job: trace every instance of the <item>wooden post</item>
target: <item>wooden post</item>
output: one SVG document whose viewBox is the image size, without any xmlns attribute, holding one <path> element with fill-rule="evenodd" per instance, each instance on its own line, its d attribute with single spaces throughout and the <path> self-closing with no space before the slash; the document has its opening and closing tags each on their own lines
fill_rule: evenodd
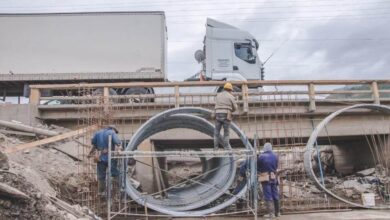
<svg viewBox="0 0 390 220">
<path fill-rule="evenodd" d="M 372 82 L 371 86 L 372 96 L 374 103 L 374 104 L 378 104 L 379 106 L 380 102 L 380 97 L 379 92 L 378 85 L 376 81 L 375 81 L 373 82 Z"/>
<path fill-rule="evenodd" d="M 313 83 L 310 83 L 308 86 L 309 103 L 309 112 L 314 112 L 316 110 L 315 97 L 315 88 Z"/>
<path fill-rule="evenodd" d="M 247 84 L 243 84 L 242 86 L 242 90 L 243 104 L 243 113 L 247 113 L 249 112 L 249 108 L 248 93 L 248 86 Z"/>
<path fill-rule="evenodd" d="M 104 87 L 103 90 L 103 97 L 104 113 L 107 114 L 108 114 L 109 106 L 109 87 Z"/>
<path fill-rule="evenodd" d="M 32 88 L 30 92 L 29 103 L 34 105 L 38 105 L 40 104 L 40 100 L 41 94 L 40 90 L 36 88 Z"/>
<path fill-rule="evenodd" d="M 179 108 L 180 106 L 180 99 L 179 86 L 175 86 L 175 108 Z"/>
</svg>

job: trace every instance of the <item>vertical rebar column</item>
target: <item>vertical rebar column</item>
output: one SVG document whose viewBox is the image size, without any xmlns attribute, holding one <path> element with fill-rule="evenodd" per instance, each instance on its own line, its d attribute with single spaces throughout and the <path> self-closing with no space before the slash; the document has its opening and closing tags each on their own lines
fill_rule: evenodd
<svg viewBox="0 0 390 220">
<path fill-rule="evenodd" d="M 111 208 L 111 157 L 112 137 L 113 136 L 109 135 L 108 140 L 108 166 L 107 183 L 107 219 L 110 220 L 111 218 L 111 212 L 110 214 Z"/>
<path fill-rule="evenodd" d="M 257 175 L 257 163 L 256 165 L 257 159 L 256 151 L 257 141 L 257 136 L 255 133 L 253 148 L 250 150 L 252 151 L 251 154 L 252 159 L 251 160 L 251 179 L 253 191 L 253 201 L 254 215 L 254 219 L 257 220 L 258 199 L 258 193 L 257 186 L 258 188 Z"/>
</svg>

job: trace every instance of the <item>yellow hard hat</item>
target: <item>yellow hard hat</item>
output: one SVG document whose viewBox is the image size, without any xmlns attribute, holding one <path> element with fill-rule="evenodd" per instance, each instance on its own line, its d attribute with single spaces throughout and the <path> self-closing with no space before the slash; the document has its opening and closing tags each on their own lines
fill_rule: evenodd
<svg viewBox="0 0 390 220">
<path fill-rule="evenodd" d="M 224 89 L 226 90 L 228 90 L 232 91 L 233 89 L 233 87 L 231 83 L 227 83 L 224 85 Z"/>
</svg>

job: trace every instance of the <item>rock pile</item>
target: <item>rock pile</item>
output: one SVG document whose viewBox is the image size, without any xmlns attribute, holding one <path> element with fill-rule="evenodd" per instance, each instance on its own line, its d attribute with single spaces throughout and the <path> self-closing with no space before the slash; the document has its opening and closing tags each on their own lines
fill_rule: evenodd
<svg viewBox="0 0 390 220">
<path fill-rule="evenodd" d="M 384 175 L 383 169 L 380 165 L 376 167 L 367 169 L 359 171 L 351 175 L 343 177 L 337 177 L 335 176 L 326 178 L 326 183 L 327 187 L 331 189 L 339 195 L 352 201 L 360 202 L 362 193 L 374 193 L 376 198 L 385 201 L 389 202 L 388 186 L 390 182 L 390 177 Z"/>
</svg>

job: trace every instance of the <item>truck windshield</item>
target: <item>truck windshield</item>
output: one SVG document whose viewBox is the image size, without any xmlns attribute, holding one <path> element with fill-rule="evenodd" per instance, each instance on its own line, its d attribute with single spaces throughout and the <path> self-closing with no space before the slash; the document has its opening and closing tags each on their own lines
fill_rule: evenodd
<svg viewBox="0 0 390 220">
<path fill-rule="evenodd" d="M 252 45 L 249 43 L 235 43 L 234 45 L 235 51 L 235 55 L 239 58 L 249 63 L 253 64 L 256 62 L 256 58 L 253 53 L 252 50 Z"/>
</svg>

